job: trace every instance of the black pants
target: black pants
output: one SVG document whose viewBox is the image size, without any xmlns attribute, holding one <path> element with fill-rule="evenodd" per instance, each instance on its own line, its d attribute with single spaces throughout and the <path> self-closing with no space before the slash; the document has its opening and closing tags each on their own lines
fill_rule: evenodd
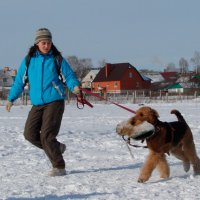
<svg viewBox="0 0 200 200">
<path fill-rule="evenodd" d="M 25 125 L 24 135 L 26 139 L 34 145 L 44 150 L 51 162 L 53 167 L 58 168 L 65 168 L 65 163 L 61 152 L 59 146 L 60 148 L 60 142 L 57 141 L 56 137 L 58 134 L 60 127 L 63 114 L 65 105 L 63 100 L 59 101 L 57 101 L 41 106 L 33 106 L 30 111 Z"/>
</svg>

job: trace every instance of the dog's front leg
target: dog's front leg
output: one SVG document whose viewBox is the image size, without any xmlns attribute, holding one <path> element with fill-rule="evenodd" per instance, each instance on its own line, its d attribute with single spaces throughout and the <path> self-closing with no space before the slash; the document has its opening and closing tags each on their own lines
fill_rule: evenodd
<svg viewBox="0 0 200 200">
<path fill-rule="evenodd" d="M 167 161 L 166 158 L 165 154 L 160 154 L 160 156 L 157 167 L 160 173 L 160 178 L 165 178 L 163 179 L 168 178 L 169 178 L 170 173 L 170 169 Z"/>
<path fill-rule="evenodd" d="M 150 150 L 149 155 L 148 155 L 144 164 L 140 172 L 140 174 L 138 180 L 139 183 L 143 183 L 147 181 L 147 179 L 148 181 L 153 171 L 156 167 L 158 163 L 159 159 L 159 154 L 154 152 Z"/>
</svg>

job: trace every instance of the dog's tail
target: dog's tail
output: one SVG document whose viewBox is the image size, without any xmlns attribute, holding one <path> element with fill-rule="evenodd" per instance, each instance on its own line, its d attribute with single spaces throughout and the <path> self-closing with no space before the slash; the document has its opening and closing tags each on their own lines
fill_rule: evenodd
<svg viewBox="0 0 200 200">
<path fill-rule="evenodd" d="M 183 117 L 179 111 L 174 109 L 175 110 L 171 110 L 171 114 L 175 114 L 178 119 L 178 121 L 186 123 L 185 119 Z"/>
</svg>

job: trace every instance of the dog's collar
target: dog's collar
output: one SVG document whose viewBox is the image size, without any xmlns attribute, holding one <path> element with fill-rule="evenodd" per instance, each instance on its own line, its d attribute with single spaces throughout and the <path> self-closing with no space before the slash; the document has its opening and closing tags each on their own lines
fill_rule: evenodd
<svg viewBox="0 0 200 200">
<path fill-rule="evenodd" d="M 133 147 L 137 147 L 138 149 L 138 147 L 145 148 L 149 148 L 146 146 L 144 146 L 131 144 L 130 139 L 131 141 L 131 137 L 129 137 L 126 139 L 124 135 L 122 137 L 125 142 L 129 145 Z M 143 142 L 143 141 L 142 140 L 142 142 Z"/>
</svg>

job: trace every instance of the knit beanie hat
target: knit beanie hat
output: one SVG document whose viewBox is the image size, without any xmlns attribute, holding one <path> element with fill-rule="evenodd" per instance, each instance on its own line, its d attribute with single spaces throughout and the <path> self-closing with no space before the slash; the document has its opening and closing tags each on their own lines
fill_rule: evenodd
<svg viewBox="0 0 200 200">
<path fill-rule="evenodd" d="M 46 28 L 41 28 L 36 31 L 35 40 L 35 44 L 36 44 L 42 40 L 48 40 L 52 41 L 52 35 L 50 31 Z"/>
</svg>

